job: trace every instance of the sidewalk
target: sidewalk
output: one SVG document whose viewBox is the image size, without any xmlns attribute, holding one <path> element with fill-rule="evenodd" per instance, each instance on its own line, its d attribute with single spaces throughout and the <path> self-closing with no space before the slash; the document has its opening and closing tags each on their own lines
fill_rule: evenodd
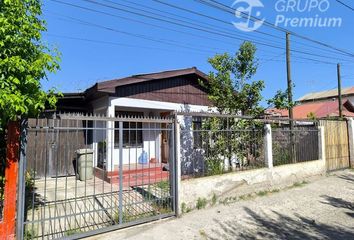
<svg viewBox="0 0 354 240">
<path fill-rule="evenodd" d="M 212 208 L 191 212 L 178 219 L 174 218 L 92 237 L 87 239 L 94 240 L 114 240 L 119 239 L 130 240 L 169 239 L 167 240 L 202 239 L 315 239 L 354 239 L 354 170 L 339 171 L 327 177 L 322 177 L 312 182 L 275 193 L 271 193 L 264 196 L 258 196 L 249 200 L 240 201 L 226 205 L 220 204 Z"/>
</svg>

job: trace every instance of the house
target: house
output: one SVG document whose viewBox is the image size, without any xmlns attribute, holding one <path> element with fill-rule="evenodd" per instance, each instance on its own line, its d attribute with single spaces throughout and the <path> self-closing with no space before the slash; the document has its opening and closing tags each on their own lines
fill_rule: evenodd
<svg viewBox="0 0 354 240">
<path fill-rule="evenodd" d="M 332 90 L 310 93 L 305 95 L 297 100 L 297 102 L 302 104 L 306 103 L 315 102 L 320 102 L 324 101 L 324 102 L 332 100 L 338 100 L 338 89 L 332 89 Z M 350 87 L 346 88 L 342 88 L 342 97 L 343 98 L 347 99 L 354 103 L 354 87 Z"/>
<path fill-rule="evenodd" d="M 129 77 L 100 82 L 80 93 L 66 93 L 63 97 L 58 100 L 57 109 L 58 112 L 75 112 L 99 114 L 112 117 L 120 115 L 124 116 L 153 117 L 164 117 L 169 115 L 176 111 L 182 111 L 205 112 L 210 109 L 211 103 L 208 98 L 207 90 L 200 83 L 200 81 L 207 82 L 207 75 L 194 67 L 191 68 L 153 73 L 147 74 L 135 75 Z M 167 145 L 162 143 L 169 143 L 169 136 L 162 131 L 148 131 L 154 126 L 145 126 L 144 123 L 127 123 L 122 127 L 125 128 L 145 129 L 143 130 L 124 130 L 123 135 L 123 164 L 130 164 L 131 159 L 138 159 L 145 151 L 149 157 L 149 161 L 156 163 L 168 163 L 168 154 L 163 154 L 169 151 Z M 107 122 L 99 122 L 105 130 L 100 134 L 93 134 L 91 146 L 94 151 L 94 167 L 99 167 L 107 171 L 116 171 L 119 165 L 118 130 L 118 122 L 109 121 Z M 103 145 L 106 151 L 106 156 L 102 159 L 99 155 L 100 149 Z M 180 122 L 184 124 L 187 118 L 183 116 Z M 135 139 L 133 143 L 129 138 Z"/>
<path fill-rule="evenodd" d="M 307 94 L 297 100 L 297 105 L 293 109 L 294 119 L 323 118 L 330 117 L 338 117 L 339 115 L 338 90 L 330 90 L 328 91 L 319 92 L 311 93 Z M 343 116 L 348 117 L 354 117 L 354 87 L 342 89 L 342 112 Z M 265 114 L 272 117 L 287 118 L 289 117 L 288 110 L 284 109 L 280 109 L 270 108 L 265 111 Z"/>
</svg>

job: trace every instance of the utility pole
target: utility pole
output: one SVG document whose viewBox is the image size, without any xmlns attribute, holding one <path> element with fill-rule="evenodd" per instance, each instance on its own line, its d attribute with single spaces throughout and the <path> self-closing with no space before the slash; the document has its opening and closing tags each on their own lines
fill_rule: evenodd
<svg viewBox="0 0 354 240">
<path fill-rule="evenodd" d="M 339 117 L 341 118 L 343 117 L 342 110 L 342 100 L 341 83 L 341 71 L 340 73 L 341 67 L 339 63 L 337 65 L 337 69 L 338 85 L 338 94 L 339 110 Z"/>
<path fill-rule="evenodd" d="M 287 32 L 286 35 L 286 58 L 287 74 L 287 78 L 288 96 L 288 101 L 290 105 L 289 108 L 289 117 L 292 121 L 293 119 L 293 109 L 291 103 L 292 105 L 293 99 L 293 92 L 292 94 L 293 88 L 292 90 L 293 86 L 291 76 L 291 68 L 290 43 L 290 33 Z M 292 127 L 292 124 L 291 125 Z"/>
<path fill-rule="evenodd" d="M 290 130 L 290 155 L 291 161 L 295 163 L 296 161 L 295 152 L 294 135 L 293 128 L 294 130 L 294 126 L 293 105 L 292 107 L 293 99 L 293 87 L 291 75 L 291 66 L 290 37 L 290 33 L 286 32 L 286 56 L 287 76 L 288 97 L 289 108 Z"/>
</svg>

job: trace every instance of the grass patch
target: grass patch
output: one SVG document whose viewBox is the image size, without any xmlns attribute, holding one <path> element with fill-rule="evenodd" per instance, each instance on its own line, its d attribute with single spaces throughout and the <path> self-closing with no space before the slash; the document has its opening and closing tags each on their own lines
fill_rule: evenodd
<svg viewBox="0 0 354 240">
<path fill-rule="evenodd" d="M 70 236 L 81 233 L 81 230 L 78 228 L 73 228 L 75 229 L 70 229 L 66 230 L 64 235 L 66 236 Z"/>
<path fill-rule="evenodd" d="M 196 208 L 199 210 L 205 208 L 207 204 L 207 200 L 204 198 L 199 198 L 197 199 Z"/>
<path fill-rule="evenodd" d="M 301 182 L 296 182 L 291 186 L 289 187 L 291 188 L 302 187 L 306 185 L 307 184 L 309 183 L 307 181 L 303 181 Z"/>
<path fill-rule="evenodd" d="M 164 214 L 172 212 L 171 203 L 170 199 L 164 199 L 166 200 L 162 200 L 152 203 L 152 206 L 155 210 L 157 214 Z"/>
<path fill-rule="evenodd" d="M 268 195 L 269 192 L 270 194 L 270 191 L 260 191 L 256 193 L 256 195 L 262 197 Z"/>
<path fill-rule="evenodd" d="M 215 193 L 214 192 L 211 200 L 211 204 L 214 206 L 217 202 L 217 197 Z"/>
<path fill-rule="evenodd" d="M 24 239 L 27 240 L 33 239 L 37 238 L 37 235 L 33 229 L 26 229 L 24 232 Z"/>
<path fill-rule="evenodd" d="M 183 202 L 181 205 L 181 209 L 182 213 L 189 213 L 192 209 L 188 207 L 187 207 L 186 203 Z"/>
<path fill-rule="evenodd" d="M 249 200 L 255 197 L 251 194 L 246 194 L 248 195 L 243 195 L 238 198 L 241 200 Z"/>
<path fill-rule="evenodd" d="M 207 239 L 207 235 L 205 231 L 202 229 L 200 230 L 199 231 L 200 236 L 204 239 Z"/>
<path fill-rule="evenodd" d="M 169 191 L 170 185 L 169 181 L 162 181 L 157 183 L 156 182 L 155 186 L 165 191 Z"/>
<path fill-rule="evenodd" d="M 132 213 L 127 209 L 123 211 L 122 215 L 122 219 L 123 223 L 127 223 L 135 220 L 153 216 L 156 215 L 156 211 L 149 212 L 145 213 L 134 214 Z M 119 212 L 117 212 L 114 216 L 114 221 L 117 223 L 119 223 Z"/>
</svg>

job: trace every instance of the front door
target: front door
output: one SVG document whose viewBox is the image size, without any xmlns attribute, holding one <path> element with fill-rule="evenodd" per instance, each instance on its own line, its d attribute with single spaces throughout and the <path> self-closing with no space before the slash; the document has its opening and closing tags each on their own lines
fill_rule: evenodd
<svg viewBox="0 0 354 240">
<path fill-rule="evenodd" d="M 162 163 L 166 163 L 167 164 L 169 160 L 169 146 L 168 131 L 166 130 L 162 130 L 161 133 L 161 157 Z M 170 113 L 168 112 L 160 113 L 161 117 L 165 117 L 170 115 Z M 162 123 L 161 126 L 162 129 L 164 129 L 168 126 L 167 125 L 166 123 Z"/>
</svg>

